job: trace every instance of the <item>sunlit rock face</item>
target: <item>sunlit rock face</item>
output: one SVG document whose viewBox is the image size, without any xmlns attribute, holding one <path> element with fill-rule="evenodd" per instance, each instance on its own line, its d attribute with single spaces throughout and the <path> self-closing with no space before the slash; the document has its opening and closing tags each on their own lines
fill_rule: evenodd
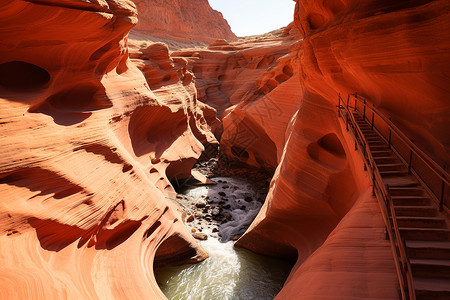
<svg viewBox="0 0 450 300">
<path fill-rule="evenodd" d="M 276 167 L 284 145 L 286 129 L 290 120 L 297 110 L 300 103 L 302 89 L 299 85 L 300 77 L 293 71 L 299 69 L 299 60 L 297 56 L 301 37 L 294 25 L 290 24 L 286 28 L 252 38 L 246 38 L 230 43 L 224 40 L 218 40 L 209 45 L 207 49 L 174 52 L 173 56 L 185 57 L 189 62 L 188 66 L 194 75 L 199 100 L 215 108 L 223 123 L 223 133 L 221 137 L 221 151 L 232 159 L 240 160 L 248 165 L 273 171 Z"/>
<path fill-rule="evenodd" d="M 194 41 L 199 41 L 208 43 L 220 38 L 225 39 L 232 40 L 236 38 L 227 22 L 223 17 L 221 13 L 211 8 L 207 0 L 134 0 L 137 6 L 139 14 L 139 21 L 134 31 L 140 32 L 148 35 L 185 42 Z"/>
<path fill-rule="evenodd" d="M 180 208 L 172 202 L 173 190 L 170 181 L 188 177 L 193 164 L 207 145 L 216 143 L 208 122 L 216 122 L 213 110 L 205 105 L 197 105 L 195 88 L 188 72 L 183 70 L 183 61 L 173 61 L 162 47 L 149 47 L 141 64 L 143 71 L 148 65 L 152 76 L 146 76 L 128 59 L 127 34 L 137 21 L 135 5 L 130 1 L 21 1 L 3 1 L 0 20 L 0 153 L 0 299 L 62 298 L 83 299 L 154 299 L 163 298 L 153 277 L 153 264 L 192 262 L 203 260 L 207 256 L 196 244 L 184 226 Z"/>
<path fill-rule="evenodd" d="M 336 109 L 338 93 L 357 93 L 369 99 L 435 159 L 444 164 L 448 163 L 448 137 L 446 133 L 448 105 L 448 78 L 449 60 L 447 55 L 450 41 L 446 37 L 449 33 L 448 2 L 444 1 L 336 1 L 298 1 L 295 14 L 295 24 L 304 37 L 298 52 L 300 62 L 293 71 L 300 79 L 297 84 L 302 91 L 299 109 L 291 119 L 286 132 L 284 145 L 265 205 L 245 235 L 237 244 L 268 255 L 298 257 L 297 264 L 279 296 L 282 300 L 294 296 L 306 299 L 336 296 L 338 298 L 397 298 L 392 256 L 383 235 L 381 217 L 373 198 L 368 195 L 370 185 L 359 155 L 354 149 L 353 142 L 338 119 Z M 374 237 L 372 242 L 360 242 L 366 236 Z M 390 278 L 389 285 L 384 278 Z"/>
</svg>

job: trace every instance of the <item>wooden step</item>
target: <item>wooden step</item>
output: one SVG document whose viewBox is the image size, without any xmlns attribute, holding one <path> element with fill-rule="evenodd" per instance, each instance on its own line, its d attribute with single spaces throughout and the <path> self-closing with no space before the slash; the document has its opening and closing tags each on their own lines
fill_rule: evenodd
<svg viewBox="0 0 450 300">
<path fill-rule="evenodd" d="M 394 206 L 395 210 L 396 216 L 403 216 L 430 217 L 437 216 L 437 211 L 435 207 L 431 206 Z"/>
<path fill-rule="evenodd" d="M 444 259 L 450 259 L 450 241 L 406 241 L 406 245 L 408 256 L 411 258 L 423 258 Z"/>
<path fill-rule="evenodd" d="M 382 164 L 377 164 L 378 169 L 380 172 L 383 171 L 389 171 L 400 170 L 404 170 L 405 168 L 405 166 L 401 163 L 384 163 Z"/>
<path fill-rule="evenodd" d="M 376 144 L 368 143 L 370 151 L 389 151 L 389 148 L 383 143 Z M 395 161 L 399 161 L 399 159 L 395 158 Z"/>
<path fill-rule="evenodd" d="M 429 204 L 430 204 L 430 200 L 428 197 L 424 196 L 391 196 L 391 200 L 392 199 L 395 206 L 425 206 Z"/>
<path fill-rule="evenodd" d="M 371 151 L 372 155 L 374 158 L 379 157 L 391 156 L 394 153 L 390 150 L 382 150 L 378 151 Z"/>
<path fill-rule="evenodd" d="M 398 158 L 392 155 L 388 156 L 380 157 L 374 157 L 374 159 L 375 163 L 379 164 L 384 163 L 393 163 L 398 161 Z"/>
<path fill-rule="evenodd" d="M 406 169 L 401 170 L 385 171 L 380 171 L 380 175 L 383 177 L 402 177 L 407 175 L 408 174 L 408 170 Z"/>
<path fill-rule="evenodd" d="M 434 278 L 428 278 L 414 277 L 414 283 L 416 295 L 416 300 L 446 300 L 450 299 L 450 281 L 446 278 L 442 279 Z"/>
<path fill-rule="evenodd" d="M 448 278 L 450 284 L 450 260 L 428 259 L 410 259 L 410 264 L 412 269 L 413 277 L 423 277 L 444 278 Z"/>
<path fill-rule="evenodd" d="M 422 187 L 418 186 L 410 187 L 411 186 L 405 187 L 401 187 L 397 186 L 395 187 L 391 187 L 389 190 L 390 195 L 392 196 L 396 196 L 419 195 L 423 195 L 424 193 L 424 191 Z"/>
<path fill-rule="evenodd" d="M 441 228 L 418 228 L 400 227 L 400 233 L 402 237 L 406 240 L 411 240 L 432 241 L 448 241 L 450 236 L 450 230 Z"/>
<path fill-rule="evenodd" d="M 445 219 L 437 217 L 421 217 L 401 216 L 397 216 L 397 222 L 399 227 L 404 227 L 404 228 L 408 227 L 413 228 L 445 228 L 446 224 Z"/>
<path fill-rule="evenodd" d="M 368 141 L 367 144 L 373 153 L 373 151 L 391 151 L 385 143 L 381 141 L 373 142 L 375 141 Z M 393 153 L 392 154 L 393 156 Z"/>
</svg>

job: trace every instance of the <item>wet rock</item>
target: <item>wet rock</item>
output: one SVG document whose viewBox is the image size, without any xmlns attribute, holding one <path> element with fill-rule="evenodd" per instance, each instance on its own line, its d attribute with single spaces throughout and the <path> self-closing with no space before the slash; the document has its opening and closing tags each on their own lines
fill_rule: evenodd
<svg viewBox="0 0 450 300">
<path fill-rule="evenodd" d="M 189 216 L 186 221 L 187 222 L 189 223 L 194 221 L 194 216 L 193 215 L 189 215 Z"/>
<path fill-rule="evenodd" d="M 213 228 L 212 231 L 214 233 L 219 232 L 218 228 Z"/>
<path fill-rule="evenodd" d="M 219 215 L 221 211 L 220 207 L 216 207 L 212 209 L 211 213 L 214 217 L 215 216 Z"/>
<path fill-rule="evenodd" d="M 224 192 L 219 192 L 218 194 L 221 196 L 226 196 L 226 193 Z"/>
<path fill-rule="evenodd" d="M 192 235 L 195 239 L 202 240 L 207 240 L 208 236 L 206 234 L 202 233 L 192 233 Z"/>
<path fill-rule="evenodd" d="M 198 208 L 204 208 L 206 205 L 206 203 L 204 202 L 198 202 L 194 205 Z"/>
</svg>

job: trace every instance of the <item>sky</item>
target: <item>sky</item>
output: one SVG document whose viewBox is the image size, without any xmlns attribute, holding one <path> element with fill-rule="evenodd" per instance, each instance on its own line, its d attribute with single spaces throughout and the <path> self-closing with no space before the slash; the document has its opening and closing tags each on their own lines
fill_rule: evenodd
<svg viewBox="0 0 450 300">
<path fill-rule="evenodd" d="M 212 8 L 221 12 L 230 25 L 233 32 L 239 37 L 266 33 L 279 28 L 287 26 L 293 19 L 295 3 L 293 0 L 208 0 Z"/>
</svg>

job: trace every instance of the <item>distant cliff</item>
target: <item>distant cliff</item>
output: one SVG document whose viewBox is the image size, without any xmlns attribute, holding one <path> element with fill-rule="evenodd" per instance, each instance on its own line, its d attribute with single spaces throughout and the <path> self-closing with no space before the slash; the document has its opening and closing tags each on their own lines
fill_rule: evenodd
<svg viewBox="0 0 450 300">
<path fill-rule="evenodd" d="M 138 9 L 139 21 L 134 30 L 143 33 L 153 36 L 164 38 L 168 38 L 179 41 L 192 41 L 211 42 L 219 38 L 223 39 L 232 40 L 236 38 L 229 25 L 220 12 L 213 10 L 210 6 L 207 0 L 142 0 L 135 0 Z"/>
</svg>

